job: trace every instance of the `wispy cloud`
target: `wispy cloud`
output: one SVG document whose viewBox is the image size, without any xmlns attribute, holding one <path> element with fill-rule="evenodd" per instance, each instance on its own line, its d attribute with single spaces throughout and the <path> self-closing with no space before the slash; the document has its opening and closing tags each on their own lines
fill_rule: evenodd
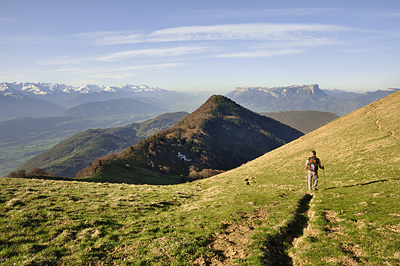
<svg viewBox="0 0 400 266">
<path fill-rule="evenodd" d="M 50 72 L 61 72 L 71 74 L 75 76 L 81 76 L 87 78 L 93 78 L 95 79 L 100 78 L 104 78 L 121 79 L 135 75 L 134 71 L 146 70 L 153 69 L 153 70 L 160 69 L 175 68 L 180 67 L 185 64 L 178 62 L 176 63 L 168 63 L 152 64 L 134 65 L 136 66 L 110 68 L 106 67 L 65 67 L 51 70 Z"/>
<path fill-rule="evenodd" d="M 114 53 L 109 55 L 98 58 L 99 61 L 113 61 L 120 60 L 133 57 L 147 56 L 156 57 L 170 57 L 179 56 L 196 53 L 207 51 L 208 47 L 201 47 L 181 46 L 176 47 L 172 47 L 164 48 L 166 47 L 150 49 L 133 50 Z"/>
<path fill-rule="evenodd" d="M 29 35 L 1 36 L 0 43 L 7 44 L 28 44 L 33 43 L 56 44 L 72 42 L 76 44 L 87 44 L 99 46 L 109 46 L 144 43 L 181 42 L 222 41 L 232 41 L 236 40 L 251 41 L 271 41 L 276 42 L 283 41 L 306 40 L 314 38 L 322 38 L 326 35 L 344 31 L 355 30 L 339 26 L 326 24 L 283 24 L 261 23 L 247 23 L 243 24 L 228 24 L 204 26 L 192 26 L 174 27 L 147 32 L 143 30 L 125 31 L 108 31 L 90 32 L 68 35 Z"/>
<path fill-rule="evenodd" d="M 18 23 L 22 21 L 20 20 L 14 19 L 5 17 L 0 17 L 0 23 Z"/>
<path fill-rule="evenodd" d="M 302 53 L 305 50 L 297 50 L 291 49 L 293 50 L 265 50 L 253 51 L 234 53 L 230 53 L 222 54 L 215 56 L 218 58 L 255 58 L 268 57 L 285 55 Z"/>
<path fill-rule="evenodd" d="M 38 64 L 41 65 L 50 65 L 48 66 L 57 65 L 72 65 L 81 64 L 87 62 L 96 60 L 95 58 L 91 57 L 85 57 L 73 58 L 69 56 L 62 56 L 58 57 L 49 59 L 43 59 L 38 61 Z"/>
<path fill-rule="evenodd" d="M 387 19 L 396 18 L 394 19 L 400 18 L 400 12 L 392 12 L 390 13 L 382 13 L 376 14 L 372 16 L 374 18 L 383 19 Z"/>
<path fill-rule="evenodd" d="M 177 63 L 165 63 L 157 64 L 141 65 L 126 67 L 122 69 L 125 70 L 134 70 L 151 69 L 160 69 L 171 68 L 180 67 L 184 65 L 184 64 L 180 62 L 175 62 Z"/>
<path fill-rule="evenodd" d="M 195 17 L 197 19 L 219 19 L 245 18 L 266 17 L 278 17 L 282 18 L 291 17 L 301 17 L 315 15 L 323 13 L 332 13 L 337 9 L 331 8 L 287 8 L 265 9 L 261 8 L 259 9 L 245 8 L 243 9 L 225 9 L 191 10 L 183 10 L 178 14 L 182 17 L 186 17 L 189 13 L 191 18 Z"/>
<path fill-rule="evenodd" d="M 83 40 L 95 45 L 110 45 L 129 44 L 142 43 L 145 36 L 144 32 L 139 30 L 135 30 L 133 31 L 107 31 L 91 32 L 87 32 L 71 35 L 72 38 L 80 40 Z"/>
<path fill-rule="evenodd" d="M 121 78 L 140 70 L 162 68 L 181 67 L 183 60 L 198 58 L 258 58 L 291 55 L 305 52 L 311 47 L 331 45 L 338 43 L 334 33 L 349 29 L 332 25 L 318 24 L 279 24 L 254 23 L 250 24 L 230 24 L 206 26 L 191 26 L 167 28 L 146 33 L 137 31 L 95 32 L 76 34 L 71 37 L 93 45 L 112 46 L 112 50 L 116 52 L 101 55 L 73 56 L 62 56 L 52 59 L 42 59 L 38 63 L 45 66 L 60 66 L 53 72 L 67 72 L 79 75 L 84 73 L 88 76 L 105 76 L 117 78 Z M 112 66 L 113 71 L 109 71 L 111 62 L 121 61 L 127 63 L 130 58 L 140 58 L 143 64 L 124 68 Z M 145 49 L 125 49 L 128 42 L 133 47 L 143 47 L 142 43 L 163 43 L 160 47 Z M 97 68 L 92 66 L 97 64 Z"/>
<path fill-rule="evenodd" d="M 252 23 L 250 24 L 232 24 L 205 26 L 192 26 L 168 28 L 154 31 L 149 33 L 140 32 L 109 32 L 81 34 L 78 36 L 92 39 L 92 44 L 101 45 L 112 45 L 133 43 L 156 42 L 208 41 L 229 40 L 288 40 L 292 39 L 305 38 L 305 34 L 322 34 L 347 30 L 346 28 L 332 25 L 316 24 L 276 24 L 262 23 L 256 24 Z"/>
<path fill-rule="evenodd" d="M 373 51 L 373 49 L 367 48 L 361 48 L 357 49 L 347 49 L 341 50 L 341 52 L 348 53 L 360 53 L 369 52 Z"/>
</svg>

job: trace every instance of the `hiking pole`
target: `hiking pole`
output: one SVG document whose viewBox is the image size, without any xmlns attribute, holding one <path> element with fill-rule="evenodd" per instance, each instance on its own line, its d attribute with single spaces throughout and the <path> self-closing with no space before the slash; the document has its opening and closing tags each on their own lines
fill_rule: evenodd
<svg viewBox="0 0 400 266">
<path fill-rule="evenodd" d="M 306 193 L 308 189 L 308 182 L 307 169 L 305 172 L 306 186 Z"/>
<path fill-rule="evenodd" d="M 325 177 L 324 170 L 323 168 L 323 172 L 324 186 L 324 190 L 326 190 L 326 184 Z"/>
</svg>

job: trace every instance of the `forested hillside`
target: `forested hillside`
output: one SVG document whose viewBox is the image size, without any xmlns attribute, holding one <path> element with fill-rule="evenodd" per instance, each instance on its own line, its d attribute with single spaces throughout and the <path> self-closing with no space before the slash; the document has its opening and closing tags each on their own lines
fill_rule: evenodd
<svg viewBox="0 0 400 266">
<path fill-rule="evenodd" d="M 154 183 L 146 180 L 146 176 L 150 177 L 149 172 L 138 174 L 144 168 L 151 171 L 156 175 L 166 175 L 161 183 L 173 183 L 207 177 L 216 173 L 234 168 L 240 165 L 301 136 L 302 133 L 288 126 L 268 117 L 262 116 L 242 107 L 224 96 L 215 95 L 211 97 L 198 109 L 178 122 L 175 126 L 149 137 L 135 145 L 129 147 L 117 154 L 97 159 L 87 168 L 77 173 L 79 178 L 91 176 L 90 179 L 112 182 L 117 182 L 116 178 L 137 184 L 140 177 L 140 183 Z M 168 182 L 168 175 L 172 177 Z"/>
</svg>

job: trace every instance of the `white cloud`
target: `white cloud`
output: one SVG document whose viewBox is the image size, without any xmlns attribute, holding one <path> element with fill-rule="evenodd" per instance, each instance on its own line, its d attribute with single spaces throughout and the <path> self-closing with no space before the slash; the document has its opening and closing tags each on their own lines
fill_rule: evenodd
<svg viewBox="0 0 400 266">
<path fill-rule="evenodd" d="M 168 57 L 173 56 L 178 56 L 196 53 L 203 52 L 209 48 L 205 47 L 196 47 L 184 46 L 175 47 L 165 48 L 166 47 L 150 49 L 134 50 L 119 52 L 98 58 L 99 61 L 111 61 L 120 60 L 133 57 L 144 56 Z"/>
<path fill-rule="evenodd" d="M 63 67 L 65 68 L 60 68 L 51 70 L 51 72 L 63 72 L 76 73 L 80 73 L 82 72 L 82 68 L 78 67 Z"/>
<path fill-rule="evenodd" d="M 332 25 L 322 24 L 281 24 L 259 23 L 249 23 L 247 24 L 231 24 L 204 26 L 189 26 L 169 28 L 158 30 L 152 32 L 146 33 L 142 31 L 100 32 L 83 33 L 75 35 L 75 37 L 84 39 L 96 45 L 109 46 L 107 45 L 130 44 L 152 42 L 167 42 L 190 41 L 208 41 L 231 40 L 272 40 L 276 41 L 302 38 L 306 38 L 305 34 L 318 36 L 322 34 L 348 30 L 347 28 Z"/>
<path fill-rule="evenodd" d="M 339 31 L 344 30 L 344 28 L 330 25 L 296 24 L 232 24 L 208 26 L 197 26 L 181 27 L 165 29 L 152 32 L 147 38 L 147 41 L 156 42 L 185 41 L 233 40 L 272 40 L 276 41 L 296 39 L 305 37 L 304 34 L 316 33 L 320 34 L 322 33 Z"/>
<path fill-rule="evenodd" d="M 29 44 L 33 43 L 52 44 L 69 43 L 73 42 L 76 45 L 89 44 L 99 46 L 109 46 L 146 43 L 179 42 L 248 41 L 260 41 L 277 43 L 290 41 L 307 42 L 318 42 L 323 45 L 321 42 L 330 38 L 332 34 L 344 31 L 355 30 L 338 26 L 325 24 L 282 24 L 260 23 L 249 23 L 245 24 L 228 24 L 205 26 L 188 26 L 168 28 L 150 32 L 146 32 L 141 30 L 129 31 L 108 31 L 90 32 L 68 35 L 28 35 L 4 36 L 0 39 L 0 43 L 5 44 Z M 131 56 L 150 55 L 160 53 L 164 56 L 163 47 L 151 50 L 140 50 L 115 53 L 109 57 L 105 56 L 102 60 L 114 60 L 125 57 Z M 190 49 L 189 53 L 195 52 L 195 50 L 205 49 L 205 47 L 190 48 L 184 47 L 179 49 L 185 53 L 184 49 Z M 175 52 L 179 53 L 178 48 Z"/>
</svg>

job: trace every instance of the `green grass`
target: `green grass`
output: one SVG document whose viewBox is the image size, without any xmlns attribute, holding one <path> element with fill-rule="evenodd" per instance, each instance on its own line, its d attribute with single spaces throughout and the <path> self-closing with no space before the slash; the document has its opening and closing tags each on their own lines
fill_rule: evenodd
<svg viewBox="0 0 400 266">
<path fill-rule="evenodd" d="M 400 253 L 399 228 L 400 217 L 398 203 L 400 197 L 399 186 L 399 179 L 380 179 L 338 188 L 331 188 L 318 195 L 317 200 L 312 205 L 313 218 L 310 227 L 296 245 L 294 250 L 296 254 L 296 262 L 300 265 L 314 265 L 318 264 L 333 265 L 353 265 L 357 264 L 370 265 L 400 265 Z"/>
<path fill-rule="evenodd" d="M 114 184 L 18 179 L 0 179 L 3 190 L 1 195 L 0 258 L 11 264 L 16 263 L 24 265 L 52 263 L 59 264 L 118 264 L 131 263 L 135 265 L 183 265 L 193 264 L 196 260 L 213 261 L 224 252 L 224 248 L 229 243 L 220 243 L 218 247 L 212 244 L 230 229 L 253 217 L 258 217 L 252 225 L 248 225 L 250 231 L 259 226 L 274 226 L 281 223 L 281 218 L 288 216 L 295 207 L 292 203 L 300 196 L 298 192 L 283 188 L 269 187 L 262 183 L 248 186 L 242 178 L 219 177 L 194 183 L 166 186 Z M 243 248 L 248 249 L 246 254 L 251 253 L 246 244 Z M 260 215 L 269 219 L 260 219 Z M 246 256 L 236 258 L 244 260 Z"/>
<path fill-rule="evenodd" d="M 398 206 L 400 181 L 400 139 L 400 116 L 398 108 L 400 101 L 400 93 L 396 93 L 383 100 L 339 119 L 319 129 L 237 168 L 219 175 L 189 183 L 165 186 L 98 183 L 45 180 L 0 178 L 0 261 L 5 265 L 128 265 L 372 265 L 400 265 L 400 215 Z M 326 167 L 324 175 L 320 173 L 319 191 L 307 194 L 303 167 L 306 159 L 314 148 Z"/>
</svg>

